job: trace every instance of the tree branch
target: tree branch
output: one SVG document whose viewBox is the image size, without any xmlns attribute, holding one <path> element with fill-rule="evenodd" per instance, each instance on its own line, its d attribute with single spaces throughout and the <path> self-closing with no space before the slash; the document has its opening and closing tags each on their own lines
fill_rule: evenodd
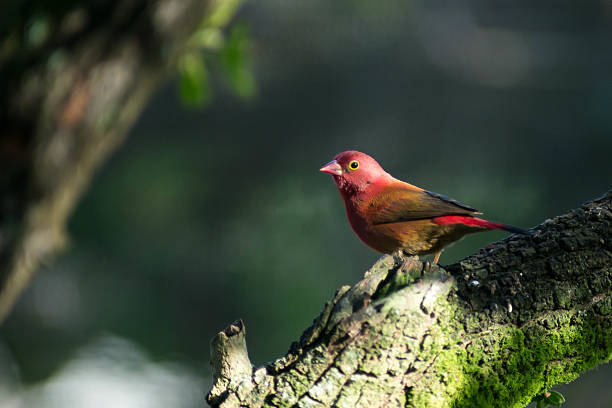
<svg viewBox="0 0 612 408">
<path fill-rule="evenodd" d="M 587 370 L 612 358 L 612 192 L 566 214 L 544 222 L 528 236 L 512 236 L 444 269 L 434 266 L 429 269 L 415 258 L 384 255 L 353 288 L 346 286 L 339 289 L 312 325 L 282 358 L 245 374 L 243 364 L 240 369 L 233 369 L 231 352 L 211 348 L 212 360 L 224 366 L 224 370 L 216 369 L 215 383 L 207 398 L 211 406 L 286 407 L 521 407 L 529 403 L 533 397 L 558 383 L 571 381 Z M 247 349 L 245 344 L 239 352 L 244 358 Z"/>
<path fill-rule="evenodd" d="M 30 280 L 38 264 L 63 246 L 66 219 L 97 168 L 124 138 L 153 92 L 164 80 L 168 67 L 174 63 L 183 50 L 186 42 L 197 29 L 219 23 L 219 10 L 227 19 L 236 6 L 237 0 L 128 0 L 120 2 L 100 1 L 87 3 L 66 1 L 58 3 L 42 1 L 14 2 L 2 10 L 8 18 L 0 20 L 0 121 L 2 128 L 0 139 L 0 323 L 4 320 L 18 296 Z M 213 23 L 211 17 L 216 13 L 217 17 Z"/>
</svg>

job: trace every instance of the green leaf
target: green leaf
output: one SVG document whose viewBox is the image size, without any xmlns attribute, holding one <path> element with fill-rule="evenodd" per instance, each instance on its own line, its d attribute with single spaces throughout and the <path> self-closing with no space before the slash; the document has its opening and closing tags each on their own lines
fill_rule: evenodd
<svg viewBox="0 0 612 408">
<path fill-rule="evenodd" d="M 210 101 L 211 97 L 211 91 L 208 78 L 208 73 L 202 57 L 198 52 L 191 52 L 184 55 L 179 62 L 179 71 L 180 75 L 179 82 L 179 93 L 182 101 L 186 106 L 199 107 Z"/>
<path fill-rule="evenodd" d="M 49 37 L 51 29 L 49 17 L 41 15 L 37 15 L 28 22 L 25 35 L 27 44 L 31 47 L 34 48 L 42 46 L 43 44 Z"/>
<path fill-rule="evenodd" d="M 220 59 L 222 66 L 222 71 L 225 75 L 234 91 L 237 95 L 246 100 L 250 99 L 256 95 L 256 83 L 253 74 L 249 54 L 250 43 L 248 39 L 248 34 L 247 27 L 243 24 L 235 24 L 232 28 L 223 50 L 220 55 Z"/>
<path fill-rule="evenodd" d="M 242 3 L 243 0 L 227 0 L 229 1 L 217 2 L 212 13 L 202 23 L 204 27 L 222 27 L 227 25 L 232 17 L 235 15 L 238 8 Z"/>
<path fill-rule="evenodd" d="M 208 50 L 221 50 L 224 44 L 224 40 L 223 35 L 220 29 L 216 27 L 208 27 L 197 30 L 190 39 L 189 45 L 202 48 Z"/>
<path fill-rule="evenodd" d="M 545 402 L 549 405 L 553 406 L 558 407 L 563 403 L 565 402 L 565 397 L 564 399 L 563 395 L 558 392 L 554 391 L 550 391 L 549 390 L 550 394 L 545 400 Z"/>
<path fill-rule="evenodd" d="M 536 402 L 536 408 L 545 408 L 549 406 L 553 406 L 558 407 L 565 402 L 565 398 L 559 392 L 553 391 L 547 391 L 542 394 L 538 395 L 533 398 L 532 402 Z"/>
</svg>

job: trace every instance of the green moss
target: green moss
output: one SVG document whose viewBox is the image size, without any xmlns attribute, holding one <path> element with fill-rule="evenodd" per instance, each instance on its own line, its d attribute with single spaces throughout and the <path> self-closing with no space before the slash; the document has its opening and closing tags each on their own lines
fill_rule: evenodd
<svg viewBox="0 0 612 408">
<path fill-rule="evenodd" d="M 476 338 L 462 351 L 446 352 L 438 356 L 435 366 L 436 373 L 444 373 L 445 387 L 449 394 L 459 393 L 453 397 L 450 407 L 522 407 L 528 404 L 534 396 L 559 383 L 571 381 L 583 372 L 610 358 L 610 344 L 605 344 L 602 340 L 605 333 L 592 314 L 583 313 L 580 317 L 577 313 L 559 312 L 547 317 L 555 323 L 555 328 L 547 330 L 536 324 L 530 327 L 501 329 L 484 337 Z"/>
<path fill-rule="evenodd" d="M 390 272 L 386 279 L 381 283 L 372 297 L 373 300 L 379 299 L 385 297 L 391 293 L 396 292 L 402 288 L 412 284 L 422 276 L 422 264 L 419 262 L 410 261 L 398 268 L 396 271 Z"/>
<path fill-rule="evenodd" d="M 326 352 L 323 346 L 318 346 L 310 352 L 305 354 L 303 359 L 298 360 L 295 366 L 298 372 L 306 373 L 306 378 L 308 382 L 313 382 L 329 367 L 333 360 L 333 356 Z"/>
<path fill-rule="evenodd" d="M 284 377 L 285 381 L 289 384 L 295 395 L 301 395 L 307 392 L 310 385 L 304 376 L 297 374 L 292 375 L 288 375 Z"/>
<path fill-rule="evenodd" d="M 362 361 L 364 354 L 363 350 L 359 348 L 351 348 L 342 352 L 336 361 L 335 365 L 343 372 L 347 374 L 352 373 L 357 370 L 360 361 Z"/>
</svg>

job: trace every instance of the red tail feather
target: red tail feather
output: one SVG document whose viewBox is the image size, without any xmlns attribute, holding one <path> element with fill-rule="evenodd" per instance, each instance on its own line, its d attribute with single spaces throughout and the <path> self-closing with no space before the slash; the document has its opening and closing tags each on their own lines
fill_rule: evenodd
<svg viewBox="0 0 612 408">
<path fill-rule="evenodd" d="M 443 216 L 441 217 L 437 217 L 432 219 L 433 222 L 440 225 L 457 224 L 461 224 L 476 227 L 488 229 L 498 229 L 503 230 L 514 233 L 521 234 L 528 234 L 527 231 L 520 228 L 505 224 L 493 222 L 485 220 L 478 218 L 466 216 Z"/>
</svg>

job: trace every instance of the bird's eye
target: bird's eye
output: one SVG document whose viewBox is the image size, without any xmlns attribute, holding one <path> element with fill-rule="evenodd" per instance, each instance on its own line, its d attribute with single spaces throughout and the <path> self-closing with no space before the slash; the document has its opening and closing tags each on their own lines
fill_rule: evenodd
<svg viewBox="0 0 612 408">
<path fill-rule="evenodd" d="M 352 170 L 357 170 L 359 167 L 360 166 L 358 161 L 357 160 L 353 160 L 349 162 L 349 169 Z"/>
</svg>

